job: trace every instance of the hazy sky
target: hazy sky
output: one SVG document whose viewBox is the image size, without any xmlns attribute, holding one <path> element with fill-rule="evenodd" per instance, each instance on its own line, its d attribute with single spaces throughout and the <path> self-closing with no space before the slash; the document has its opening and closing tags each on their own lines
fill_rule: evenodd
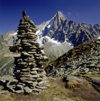
<svg viewBox="0 0 100 101">
<path fill-rule="evenodd" d="M 30 19 L 35 23 L 33 24 L 38 25 L 50 19 L 59 11 L 63 12 L 66 18 L 70 20 L 73 20 L 78 23 L 82 22 L 86 22 L 88 24 L 94 24 L 98 23 L 100 26 L 100 0 L 0 0 L 0 34 L 3 34 L 7 32 L 8 31 L 12 31 L 16 30 L 19 23 L 19 21 L 22 17 L 22 11 L 25 10 L 26 10 L 26 14 L 30 16 Z"/>
</svg>

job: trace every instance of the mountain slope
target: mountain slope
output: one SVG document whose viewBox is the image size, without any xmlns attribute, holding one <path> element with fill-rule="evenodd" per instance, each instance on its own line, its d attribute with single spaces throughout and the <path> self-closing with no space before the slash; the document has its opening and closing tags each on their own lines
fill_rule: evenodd
<svg viewBox="0 0 100 101">
<path fill-rule="evenodd" d="M 13 45 L 15 43 L 17 31 L 8 31 L 8 32 L 2 35 L 0 35 L 0 50 L 1 50 L 9 46 L 9 45 Z"/>
<path fill-rule="evenodd" d="M 14 64 L 13 61 L 14 63 L 14 58 L 10 57 L 5 57 L 6 52 L 7 53 L 10 53 L 9 46 L 10 45 L 16 44 L 15 43 L 15 41 L 17 37 L 16 38 L 17 31 L 8 31 L 6 34 L 0 35 L 0 76 L 3 75 L 7 75 L 8 74 L 12 75 L 13 72 L 12 72 Z"/>
<path fill-rule="evenodd" d="M 49 76 L 51 75 L 54 76 L 61 76 L 65 74 L 65 75 L 72 74 L 85 74 L 89 73 L 90 74 L 94 72 L 100 73 L 100 39 L 86 43 L 81 44 L 78 46 L 70 50 L 58 58 L 54 60 L 53 60 L 44 67 L 46 69 L 47 73 L 50 73 Z"/>
</svg>

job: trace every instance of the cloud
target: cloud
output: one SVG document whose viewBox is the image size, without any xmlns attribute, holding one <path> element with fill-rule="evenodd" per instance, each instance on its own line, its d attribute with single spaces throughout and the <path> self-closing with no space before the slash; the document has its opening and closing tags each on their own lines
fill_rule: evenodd
<svg viewBox="0 0 100 101">
<path fill-rule="evenodd" d="M 71 15 L 71 13 L 69 12 L 66 14 Z"/>
</svg>

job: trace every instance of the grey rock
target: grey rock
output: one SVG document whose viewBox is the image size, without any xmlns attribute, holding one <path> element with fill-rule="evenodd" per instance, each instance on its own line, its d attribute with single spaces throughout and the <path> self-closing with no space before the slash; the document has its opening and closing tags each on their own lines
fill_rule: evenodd
<svg viewBox="0 0 100 101">
<path fill-rule="evenodd" d="M 24 90 L 18 90 L 14 91 L 13 89 L 13 92 L 18 94 L 23 93 L 24 93 Z"/>
<path fill-rule="evenodd" d="M 23 90 L 24 86 L 19 84 L 15 87 L 18 88 L 16 89 Z"/>
<path fill-rule="evenodd" d="M 100 77 L 90 77 L 87 79 L 89 82 L 93 82 L 92 83 L 100 85 Z"/>
<path fill-rule="evenodd" d="M 34 89 L 31 90 L 38 93 L 42 90 L 41 89 L 34 88 Z"/>
<path fill-rule="evenodd" d="M 36 71 L 40 69 L 39 68 L 32 68 L 32 71 Z"/>
<path fill-rule="evenodd" d="M 33 90 L 28 87 L 24 87 L 25 94 L 26 93 L 31 93 L 32 91 Z"/>
<path fill-rule="evenodd" d="M 96 90 L 100 92 L 100 85 L 94 84 L 92 84 L 92 85 Z"/>
<path fill-rule="evenodd" d="M 58 101 L 75 101 L 75 100 L 68 98 L 64 100 L 60 99 L 62 98 L 53 97 L 53 100 Z"/>
<path fill-rule="evenodd" d="M 84 80 L 75 76 L 64 76 L 62 79 L 65 81 L 70 81 L 74 80 L 79 83 L 82 83 L 83 85 L 84 81 Z"/>
<path fill-rule="evenodd" d="M 89 77 L 87 80 L 90 82 L 92 82 L 92 86 L 97 90 L 100 92 L 100 77 Z"/>
<path fill-rule="evenodd" d="M 45 87 L 36 86 L 37 89 L 40 89 L 43 90 L 48 88 L 44 86 Z"/>
</svg>

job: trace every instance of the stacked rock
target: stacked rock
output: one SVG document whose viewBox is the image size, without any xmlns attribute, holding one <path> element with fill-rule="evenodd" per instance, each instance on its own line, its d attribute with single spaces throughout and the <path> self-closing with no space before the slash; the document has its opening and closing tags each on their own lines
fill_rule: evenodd
<svg viewBox="0 0 100 101">
<path fill-rule="evenodd" d="M 49 85 L 49 84 L 46 80 L 46 75 L 45 71 L 42 66 L 41 63 L 41 62 L 45 62 L 49 60 L 48 59 L 45 55 L 44 49 L 40 47 L 38 42 L 35 40 L 37 40 L 37 36 L 36 33 L 37 29 L 33 22 L 29 18 L 29 16 L 26 16 L 26 14 L 24 10 L 23 13 L 23 17 L 20 21 L 20 23 L 18 27 L 18 30 L 17 35 L 18 39 L 16 41 L 16 45 L 14 46 L 10 46 L 10 50 L 17 53 L 18 55 L 15 56 L 15 62 L 14 73 L 15 79 L 11 82 L 8 83 L 7 86 L 9 89 L 16 93 L 25 92 L 29 93 L 33 91 L 34 92 L 39 92 L 43 89 L 46 89 Z"/>
</svg>

